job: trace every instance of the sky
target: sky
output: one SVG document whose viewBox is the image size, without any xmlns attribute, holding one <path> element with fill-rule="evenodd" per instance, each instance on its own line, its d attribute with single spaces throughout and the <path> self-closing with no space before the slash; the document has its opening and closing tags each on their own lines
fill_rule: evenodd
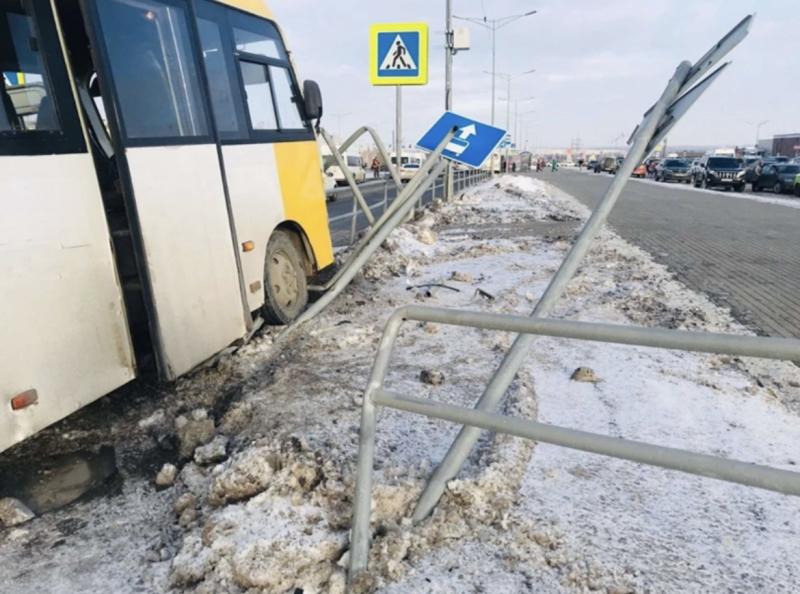
<svg viewBox="0 0 800 594">
<path fill-rule="evenodd" d="M 535 73 L 517 78 L 512 84 L 512 99 L 519 102 L 518 140 L 531 148 L 567 147 L 578 137 L 583 147 L 621 146 L 646 110 L 656 100 L 681 59 L 694 62 L 747 14 L 757 13 L 750 36 L 727 57 L 734 63 L 671 132 L 670 146 L 718 146 L 753 145 L 758 122 L 769 121 L 760 128 L 761 139 L 777 134 L 800 132 L 800 0 L 570 0 L 453 0 L 455 16 L 499 18 L 536 9 L 538 13 L 510 24 L 497 33 L 497 71 L 515 75 L 535 68 Z M 301 78 L 312 78 L 321 84 L 326 114 L 322 125 L 333 133 L 346 135 L 361 124 L 373 125 L 390 145 L 395 118 L 395 88 L 371 86 L 368 78 L 369 26 L 373 23 L 424 21 L 430 26 L 430 73 L 428 86 L 403 88 L 403 145 L 414 144 L 444 110 L 444 0 L 363 1 L 353 0 L 268 0 L 284 33 Z M 489 123 L 491 108 L 491 39 L 491 32 L 478 25 L 456 21 L 456 25 L 471 28 L 471 49 L 454 57 L 454 111 Z M 506 127 L 506 81 L 498 81 L 496 110 L 498 126 Z"/>
</svg>

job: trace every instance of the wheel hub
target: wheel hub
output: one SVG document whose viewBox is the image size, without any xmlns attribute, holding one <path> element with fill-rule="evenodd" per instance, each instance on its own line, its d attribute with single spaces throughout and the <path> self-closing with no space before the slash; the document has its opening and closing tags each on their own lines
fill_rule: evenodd
<svg viewBox="0 0 800 594">
<path fill-rule="evenodd" d="M 299 294 L 299 290 L 297 278 L 295 270 L 290 258 L 284 252 L 280 251 L 273 254 L 269 264 L 269 275 L 274 295 L 281 305 L 285 307 L 289 307 L 297 301 Z"/>
</svg>

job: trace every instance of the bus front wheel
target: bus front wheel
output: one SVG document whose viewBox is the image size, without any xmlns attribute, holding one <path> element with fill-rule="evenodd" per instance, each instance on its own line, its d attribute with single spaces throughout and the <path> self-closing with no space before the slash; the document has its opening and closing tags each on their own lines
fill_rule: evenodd
<svg viewBox="0 0 800 594">
<path fill-rule="evenodd" d="M 288 324 L 297 318 L 304 310 L 308 301 L 308 292 L 304 261 L 305 256 L 298 247 L 290 232 L 278 229 L 272 236 L 267 247 L 265 270 L 265 299 L 263 314 L 266 322 L 275 325 Z"/>
</svg>

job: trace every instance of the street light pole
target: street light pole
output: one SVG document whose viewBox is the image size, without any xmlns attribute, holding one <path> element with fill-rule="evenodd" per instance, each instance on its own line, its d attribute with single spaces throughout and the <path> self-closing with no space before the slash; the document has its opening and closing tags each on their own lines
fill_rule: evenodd
<svg viewBox="0 0 800 594">
<path fill-rule="evenodd" d="M 536 9 L 522 14 L 518 14 L 489 20 L 486 16 L 482 17 L 466 17 L 454 16 L 453 18 L 474 23 L 485 28 L 490 30 L 492 34 L 492 75 L 491 104 L 491 124 L 495 125 L 496 82 L 496 43 L 497 31 L 517 20 L 536 14 Z"/>
<path fill-rule="evenodd" d="M 755 148 L 758 148 L 758 144 L 760 135 L 760 131 L 761 127 L 769 123 L 769 120 L 763 120 L 765 121 L 758 122 L 756 128 L 756 133 Z"/>
<path fill-rule="evenodd" d="M 514 138 L 517 143 L 521 146 L 521 140 L 518 134 L 519 118 L 519 103 L 524 102 L 531 101 L 535 99 L 535 97 L 530 97 L 528 98 L 515 100 L 515 105 L 514 128 Z"/>
<path fill-rule="evenodd" d="M 492 33 L 492 78 L 491 101 L 491 123 L 493 127 L 495 123 L 496 95 L 496 30 L 497 32 L 496 23 L 493 22 Z"/>
<path fill-rule="evenodd" d="M 508 137 L 511 137 L 511 82 L 515 79 L 536 72 L 532 68 L 531 70 L 515 75 L 504 73 L 484 73 L 492 74 L 492 78 L 500 77 L 507 81 L 507 98 L 506 96 L 507 106 L 506 131 Z M 506 154 L 505 164 L 506 172 L 508 171 L 508 161 L 510 149 L 510 141 L 507 141 L 505 154 Z"/>
</svg>

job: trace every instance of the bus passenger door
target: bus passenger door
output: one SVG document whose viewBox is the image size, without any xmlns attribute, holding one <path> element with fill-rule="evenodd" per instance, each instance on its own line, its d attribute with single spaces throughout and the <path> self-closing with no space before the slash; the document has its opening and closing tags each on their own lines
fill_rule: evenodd
<svg viewBox="0 0 800 594">
<path fill-rule="evenodd" d="M 48 0 L 0 1 L 0 189 L 0 363 L 0 452 L 135 378 L 134 357 L 102 199 L 94 165 L 82 128 L 50 5 Z"/>
<path fill-rule="evenodd" d="M 140 237 L 139 259 L 144 263 L 142 275 L 148 286 L 152 305 L 150 321 L 161 376 L 173 380 L 246 334 L 247 314 L 244 307 L 237 260 L 218 151 L 200 75 L 199 55 L 191 31 L 190 11 L 186 0 L 84 0 L 106 111 L 112 115 L 109 122 L 118 152 L 129 212 L 135 220 L 134 230 Z"/>
</svg>

